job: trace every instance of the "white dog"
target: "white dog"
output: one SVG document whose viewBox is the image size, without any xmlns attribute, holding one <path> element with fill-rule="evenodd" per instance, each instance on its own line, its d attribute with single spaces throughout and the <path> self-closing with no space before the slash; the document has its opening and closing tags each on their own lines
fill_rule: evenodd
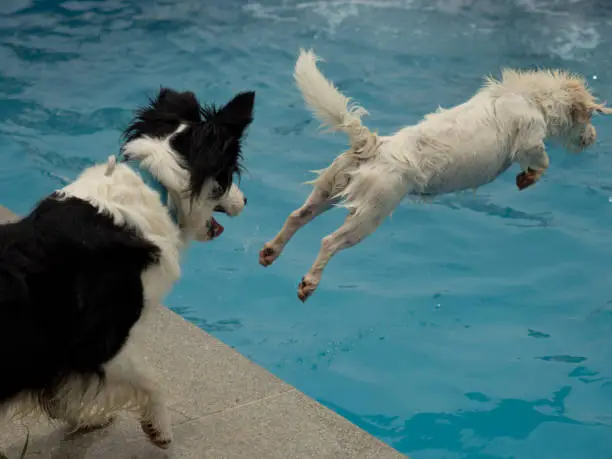
<svg viewBox="0 0 612 459">
<path fill-rule="evenodd" d="M 299 285 L 298 296 L 304 302 L 319 285 L 325 266 L 338 251 L 351 247 L 373 232 L 406 195 L 427 197 L 479 187 L 492 181 L 516 162 L 523 172 L 517 176 L 517 185 L 521 190 L 538 181 L 549 165 L 544 140 L 558 140 L 571 150 L 580 151 L 596 141 L 596 132 L 591 122 L 592 113 L 612 113 L 589 92 L 582 78 L 563 71 L 530 71 L 504 70 L 500 81 L 488 78 L 483 88 L 467 102 L 450 109 L 441 109 L 428 115 L 418 124 L 403 128 L 391 136 L 378 136 L 362 124 L 360 117 L 368 112 L 355 105 L 316 69 L 317 56 L 311 51 L 301 51 L 294 70 L 295 80 L 307 104 L 321 121 L 332 129 L 344 131 L 349 136 L 350 148 L 338 156 L 328 168 L 318 172 L 313 191 L 302 207 L 290 214 L 281 230 L 260 252 L 260 265 L 271 265 L 297 230 L 325 211 L 339 203 L 350 210 L 345 223 L 335 232 L 323 238 L 320 251 L 314 263 Z"/>
</svg>

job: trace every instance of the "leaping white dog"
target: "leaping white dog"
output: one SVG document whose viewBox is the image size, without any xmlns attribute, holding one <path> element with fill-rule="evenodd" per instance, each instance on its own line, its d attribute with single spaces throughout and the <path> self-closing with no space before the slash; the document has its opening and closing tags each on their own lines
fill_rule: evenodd
<svg viewBox="0 0 612 459">
<path fill-rule="evenodd" d="M 297 230 L 334 205 L 340 204 L 350 210 L 346 220 L 338 230 L 323 239 L 320 251 L 314 263 L 299 285 L 298 296 L 303 302 L 315 291 L 320 282 L 325 266 L 338 251 L 354 246 L 376 229 L 406 195 L 419 196 L 432 196 L 480 187 L 492 181 L 516 162 L 522 170 L 516 181 L 519 190 L 536 183 L 549 166 L 549 159 L 544 146 L 544 140 L 558 140 L 569 149 L 578 152 L 596 142 L 596 132 L 591 122 L 592 113 L 612 113 L 612 109 L 596 101 L 581 77 L 561 70 L 504 70 L 500 81 L 489 77 L 483 87 L 468 101 L 450 109 L 440 109 L 426 116 L 416 125 L 405 127 L 391 136 L 378 136 L 362 124 L 361 116 L 367 113 L 365 109 L 351 103 L 317 68 L 317 57 L 313 51 L 301 50 L 294 72 L 295 80 L 308 106 L 321 121 L 333 130 L 343 131 L 349 136 L 350 148 L 338 156 L 330 166 L 318 173 L 313 190 L 303 206 L 291 213 L 280 232 L 264 246 L 259 255 L 261 265 L 268 266 L 272 264 Z"/>
</svg>

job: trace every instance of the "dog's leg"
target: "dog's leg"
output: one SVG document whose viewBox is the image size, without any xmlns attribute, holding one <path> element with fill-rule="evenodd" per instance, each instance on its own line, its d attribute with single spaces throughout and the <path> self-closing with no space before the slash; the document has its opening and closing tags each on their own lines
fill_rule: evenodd
<svg viewBox="0 0 612 459">
<path fill-rule="evenodd" d="M 114 361 L 107 371 L 107 383 L 110 390 L 108 402 L 111 409 L 123 406 L 137 408 L 140 418 L 141 428 L 153 444 L 161 448 L 168 448 L 172 440 L 170 420 L 162 395 L 149 378 L 137 370 L 129 358 L 124 355 Z"/>
<path fill-rule="evenodd" d="M 152 443 L 161 448 L 167 448 L 172 440 L 170 421 L 161 395 L 152 382 L 136 368 L 126 353 L 122 352 L 111 361 L 104 365 L 104 377 L 75 377 L 68 381 L 53 395 L 54 399 L 46 408 L 51 417 L 67 421 L 73 433 L 84 433 L 104 427 L 111 423 L 116 412 L 120 410 L 136 410 L 139 415 L 142 429 Z"/>
<path fill-rule="evenodd" d="M 355 177 L 354 188 L 347 190 L 348 206 L 351 212 L 341 227 L 333 233 L 323 238 L 318 256 L 308 272 L 303 278 L 298 287 L 298 296 L 303 303 L 316 289 L 320 282 L 324 268 L 335 254 L 344 249 L 352 247 L 374 232 L 405 196 L 407 188 L 401 177 L 396 177 L 390 174 L 382 180 L 369 180 L 368 174 Z"/>
<path fill-rule="evenodd" d="M 538 143 L 537 145 L 522 149 L 517 152 L 516 158 L 522 170 L 522 172 L 516 178 L 517 187 L 522 190 L 534 184 L 540 179 L 544 172 L 548 169 L 550 161 L 545 149 L 544 143 Z"/>
<path fill-rule="evenodd" d="M 344 223 L 338 230 L 322 239 L 321 248 L 315 261 L 308 272 L 302 279 L 298 287 L 298 296 L 301 301 L 305 302 L 318 286 L 324 269 L 333 256 L 341 250 L 354 246 L 374 231 L 379 224 L 362 215 L 351 214 L 346 219 Z"/>
<path fill-rule="evenodd" d="M 38 395 L 39 405 L 52 421 L 62 421 L 67 422 L 70 434 L 82 434 L 105 428 L 114 422 L 115 418 L 112 413 L 96 413 L 91 409 L 95 404 L 94 400 L 104 387 L 103 380 L 97 375 L 73 375 L 68 377 L 59 385 L 44 391 Z"/>
<path fill-rule="evenodd" d="M 279 233 L 270 241 L 266 243 L 260 252 L 259 257 L 260 264 L 265 267 L 270 266 L 280 255 L 285 246 L 298 230 L 318 216 L 331 208 L 333 203 L 330 200 L 330 193 L 324 189 L 316 186 L 315 188 L 302 206 L 290 214 Z"/>
<path fill-rule="evenodd" d="M 335 232 L 323 238 L 320 250 L 316 259 L 309 271 L 302 279 L 298 287 L 298 297 L 303 303 L 315 291 L 319 284 L 322 276 L 323 270 L 334 255 L 340 251 L 351 247 L 357 244 L 376 229 L 382 221 L 382 218 L 375 220 L 368 216 L 353 213 L 347 217 L 343 225 Z"/>
<path fill-rule="evenodd" d="M 113 414 L 108 416 L 104 417 L 97 420 L 96 421 L 92 420 L 86 423 L 77 423 L 67 419 L 71 435 L 82 435 L 104 429 L 108 427 L 115 422 L 116 418 Z"/>
<path fill-rule="evenodd" d="M 170 418 L 164 402 L 160 392 L 155 389 L 150 389 L 147 394 L 148 398 L 147 403 L 142 406 L 140 423 L 143 431 L 152 443 L 161 448 L 168 448 L 172 440 L 172 435 L 171 431 Z"/>
</svg>

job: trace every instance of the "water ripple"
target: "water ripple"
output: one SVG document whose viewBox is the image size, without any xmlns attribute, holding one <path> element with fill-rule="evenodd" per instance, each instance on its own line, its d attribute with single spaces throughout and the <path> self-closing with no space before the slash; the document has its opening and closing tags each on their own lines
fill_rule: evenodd
<svg viewBox="0 0 612 459">
<path fill-rule="evenodd" d="M 242 216 L 227 221 L 224 236 L 211 244 L 194 244 L 186 254 L 182 278 L 167 300 L 177 312 L 413 458 L 528 458 L 538 454 L 563 459 L 606 459 L 612 449 L 611 305 L 609 267 L 611 258 L 612 136 L 608 117 L 597 117 L 598 143 L 582 155 L 569 155 L 551 145 L 551 168 L 537 187 L 518 193 L 512 170 L 474 195 L 442 196 L 426 206 L 405 201 L 377 231 L 353 249 L 340 252 L 329 265 L 318 292 L 305 307 L 295 298 L 295 287 L 316 256 L 322 237 L 340 226 L 346 213 L 336 208 L 298 232 L 277 263 L 264 271 L 257 264 L 258 250 L 311 191 L 304 183 L 346 148 L 346 136 L 322 134 L 296 88 L 291 74 L 299 47 L 313 47 L 325 60 L 322 67 L 338 86 L 370 111 L 365 123 L 383 135 L 421 119 L 427 111 L 460 103 L 481 85 L 483 74 L 499 74 L 500 67 L 564 67 L 585 75 L 600 98 L 612 100 L 612 68 L 610 64 L 612 5 L 603 0 L 288 0 L 230 1 L 112 0 L 98 1 L 4 0 L 0 4 L 0 134 L 3 161 L 0 184 L 4 204 L 24 212 L 41 197 L 119 147 L 119 135 L 135 109 L 163 85 L 193 90 L 204 100 L 221 104 L 239 90 L 257 90 L 256 113 L 244 149 L 248 169 L 241 184 L 250 201 Z"/>
</svg>

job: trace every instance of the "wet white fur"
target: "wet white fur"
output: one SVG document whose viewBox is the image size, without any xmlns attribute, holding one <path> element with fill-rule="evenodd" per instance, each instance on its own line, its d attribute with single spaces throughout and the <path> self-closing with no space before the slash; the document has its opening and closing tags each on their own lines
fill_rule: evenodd
<svg viewBox="0 0 612 459">
<path fill-rule="evenodd" d="M 294 77 L 307 105 L 329 129 L 344 131 L 349 137 L 350 148 L 338 156 L 328 168 L 317 172 L 313 191 L 302 207 L 291 214 L 276 237 L 266 244 L 260 255 L 260 263 L 266 267 L 275 260 L 296 231 L 321 213 L 337 204 L 350 209 L 346 221 L 337 231 L 323 239 L 319 255 L 300 285 L 298 295 L 304 301 L 318 286 L 324 268 L 334 254 L 340 250 L 354 245 L 373 232 L 406 195 L 422 198 L 468 189 L 473 189 L 489 183 L 516 162 L 525 172 L 529 167 L 540 175 L 549 167 L 549 159 L 544 146 L 544 140 L 558 140 L 570 149 L 579 151 L 595 142 L 596 132 L 590 121 L 592 112 L 611 112 L 602 104 L 598 104 L 586 88 L 581 78 L 562 71 L 530 71 L 504 70 L 500 81 L 488 77 L 485 85 L 467 102 L 449 109 L 441 109 L 427 115 L 418 124 L 405 127 L 389 136 L 378 136 L 362 124 L 361 117 L 368 112 L 354 104 L 317 69 L 317 56 L 311 51 L 301 50 L 295 66 Z"/>
</svg>

